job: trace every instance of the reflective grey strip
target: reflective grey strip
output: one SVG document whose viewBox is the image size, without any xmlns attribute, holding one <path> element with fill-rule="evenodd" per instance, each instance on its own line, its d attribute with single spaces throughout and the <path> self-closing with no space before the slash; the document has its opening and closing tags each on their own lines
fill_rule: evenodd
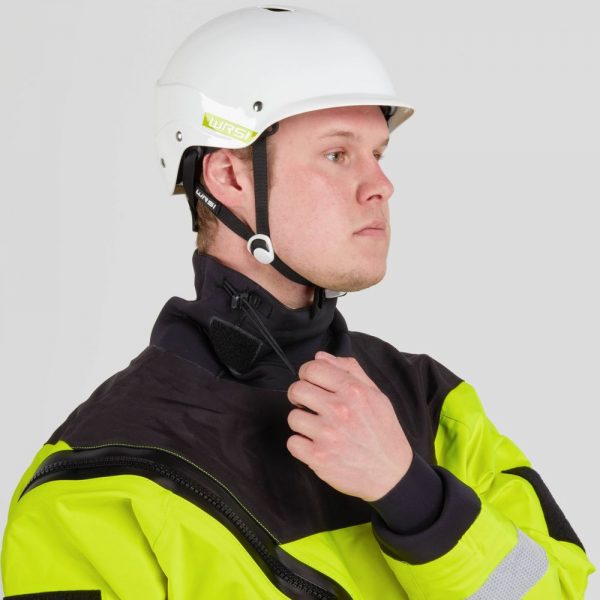
<svg viewBox="0 0 600 600">
<path fill-rule="evenodd" d="M 517 543 L 511 551 L 500 563 L 477 592 L 470 596 L 468 600 L 519 600 L 542 578 L 548 568 L 548 561 L 545 550 L 520 530 L 518 530 L 518 538 Z"/>
</svg>

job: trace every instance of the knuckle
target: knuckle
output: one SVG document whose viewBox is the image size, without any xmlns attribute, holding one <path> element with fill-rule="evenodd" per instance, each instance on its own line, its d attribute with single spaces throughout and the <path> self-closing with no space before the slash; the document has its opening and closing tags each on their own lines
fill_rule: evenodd
<svg viewBox="0 0 600 600">
<path fill-rule="evenodd" d="M 302 375 L 303 379 L 311 379 L 315 377 L 317 372 L 318 368 L 316 361 L 311 361 L 303 365 L 302 371 Z"/>
<path fill-rule="evenodd" d="M 287 439 L 286 446 L 288 450 L 293 456 L 297 456 L 300 452 L 300 450 L 298 446 L 298 436 L 294 435 Z"/>
<path fill-rule="evenodd" d="M 355 368 L 360 366 L 359 363 L 355 357 L 348 357 L 348 364 Z"/>
<path fill-rule="evenodd" d="M 326 448 L 337 443 L 338 437 L 338 433 L 336 428 L 331 426 L 326 425 L 322 427 L 321 434 L 321 438 L 325 441 L 325 445 L 322 449 Z"/>
<path fill-rule="evenodd" d="M 336 403 L 331 406 L 331 409 L 333 413 L 335 418 L 340 421 L 346 423 L 351 420 L 352 412 L 350 408 L 346 402 L 342 401 Z"/>
<path fill-rule="evenodd" d="M 297 399 L 301 395 L 303 388 L 303 382 L 298 380 L 294 382 L 289 386 L 288 391 L 288 398 L 293 399 Z"/>
<path fill-rule="evenodd" d="M 299 411 L 298 409 L 294 409 L 288 413 L 287 421 L 290 428 L 294 430 L 298 427 L 298 423 Z"/>
<path fill-rule="evenodd" d="M 319 466 L 327 463 L 329 454 L 327 450 L 321 446 L 314 449 L 313 457 L 315 465 Z"/>
<path fill-rule="evenodd" d="M 363 390 L 361 385 L 358 381 L 354 380 L 349 380 L 344 383 L 340 391 L 343 398 L 347 399 L 353 402 L 357 401 L 361 399 L 363 394 Z"/>
<path fill-rule="evenodd" d="M 306 395 L 311 389 L 311 385 L 307 382 L 303 380 L 300 380 L 296 382 L 296 393 L 299 395 Z"/>
</svg>

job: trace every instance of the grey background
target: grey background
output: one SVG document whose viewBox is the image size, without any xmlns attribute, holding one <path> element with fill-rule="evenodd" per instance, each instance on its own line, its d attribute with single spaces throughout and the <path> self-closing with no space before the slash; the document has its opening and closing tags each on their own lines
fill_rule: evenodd
<svg viewBox="0 0 600 600">
<path fill-rule="evenodd" d="M 497 428 L 518 443 L 541 473 L 596 563 L 599 559 L 598 497 L 591 483 L 597 478 L 598 349 L 599 319 L 597 210 L 600 121 L 598 14 L 594 2 L 476 1 L 433 2 L 330 0 L 326 2 L 298 0 L 294 3 L 335 16 L 363 34 L 386 60 L 401 96 L 416 108 L 416 114 L 394 134 L 383 164 L 397 188 L 393 200 L 393 239 L 387 280 L 375 288 L 339 300 L 350 327 L 383 337 L 403 351 L 428 353 L 474 385 Z M 1 466 L 0 527 L 3 531 L 10 494 L 36 451 L 73 408 L 146 346 L 153 321 L 171 295 L 193 297 L 193 236 L 184 199 L 166 197 L 154 147 L 154 83 L 179 43 L 203 21 L 248 2 L 167 0 L 85 1 L 66 0 L 0 1 L 0 245 L 0 364 L 3 395 L 0 422 Z M 600 597 L 600 586 L 592 576 L 588 598 Z"/>
</svg>

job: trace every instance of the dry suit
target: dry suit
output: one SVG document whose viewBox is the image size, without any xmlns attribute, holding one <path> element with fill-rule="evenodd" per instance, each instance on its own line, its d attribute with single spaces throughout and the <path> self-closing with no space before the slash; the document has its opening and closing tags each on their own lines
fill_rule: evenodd
<svg viewBox="0 0 600 600">
<path fill-rule="evenodd" d="M 527 457 L 489 421 L 473 387 L 428 355 L 402 352 L 376 337 L 349 331 L 333 300 L 323 297 L 311 308 L 290 310 L 248 278 L 197 252 L 193 255 L 197 300 L 170 299 L 158 317 L 148 346 L 125 368 L 108 379 L 65 420 L 38 453 L 14 494 L 3 542 L 2 567 L 4 591 L 8 598 L 84 600 L 241 599 L 420 599 L 551 600 L 583 598 L 587 577 L 593 570 L 580 541 Z M 335 491 L 287 451 L 289 401 L 285 393 L 295 377 L 273 346 L 282 350 L 295 371 L 319 350 L 355 358 L 390 401 L 415 454 L 407 474 L 386 496 L 371 503 Z"/>
</svg>

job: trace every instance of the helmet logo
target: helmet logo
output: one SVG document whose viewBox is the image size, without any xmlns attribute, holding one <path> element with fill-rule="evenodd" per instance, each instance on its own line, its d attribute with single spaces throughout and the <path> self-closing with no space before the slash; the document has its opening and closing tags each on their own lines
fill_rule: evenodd
<svg viewBox="0 0 600 600">
<path fill-rule="evenodd" d="M 205 112 L 203 120 L 203 126 L 213 130 L 225 136 L 244 142 L 250 142 L 256 137 L 257 132 L 213 114 Z"/>
<path fill-rule="evenodd" d="M 202 192 L 198 189 L 196 189 L 195 192 L 196 197 L 198 198 L 214 212 L 219 212 L 217 211 L 218 207 L 218 204 L 207 196 Z"/>
</svg>

